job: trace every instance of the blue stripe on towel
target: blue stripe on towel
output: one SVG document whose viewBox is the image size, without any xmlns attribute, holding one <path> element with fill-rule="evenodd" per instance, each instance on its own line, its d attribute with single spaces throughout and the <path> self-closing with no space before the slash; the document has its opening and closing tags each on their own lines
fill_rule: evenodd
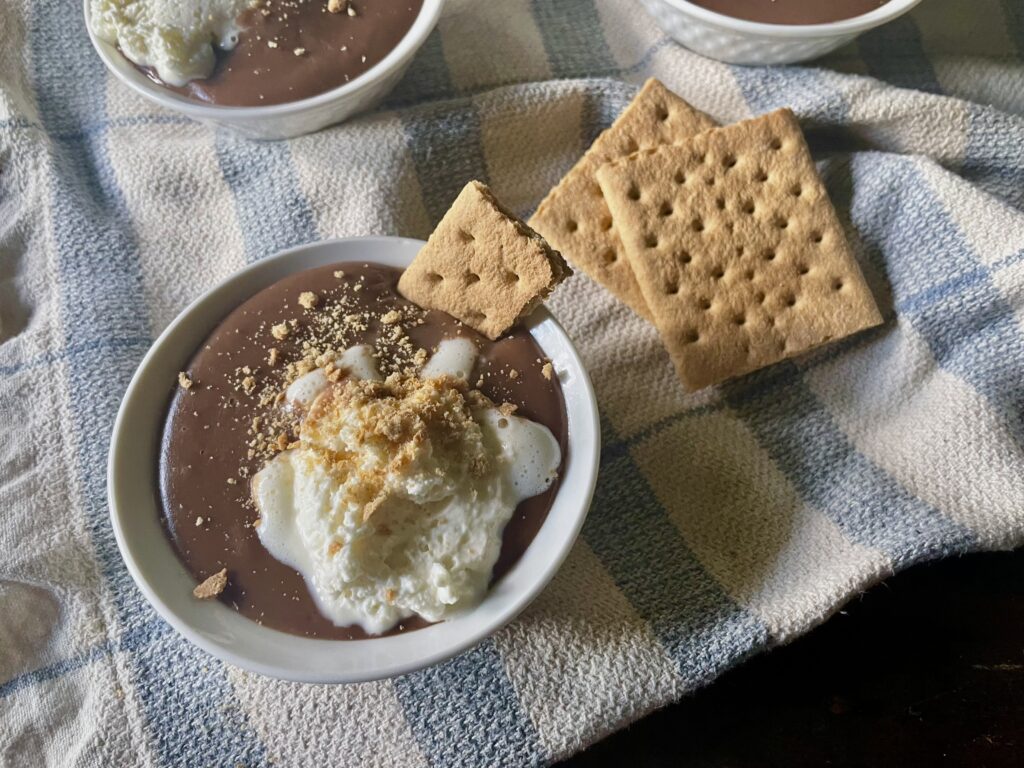
<svg viewBox="0 0 1024 768">
<path fill-rule="evenodd" d="M 856 40 L 861 56 L 870 75 L 895 86 L 938 94 L 943 92 L 934 69 L 924 50 L 920 31 L 911 15 L 904 15 L 888 23 L 868 31 Z"/>
<path fill-rule="evenodd" d="M 532 13 L 541 34 L 553 77 L 557 79 L 617 74 L 618 67 L 607 45 L 599 13 L 592 0 L 533 0 Z M 643 13 L 638 7 L 636 13 Z"/>
<path fill-rule="evenodd" d="M 601 427 L 606 444 L 618 447 L 612 454 L 604 456 L 594 499 L 582 534 L 631 605 L 650 625 L 676 664 L 688 688 L 697 688 L 768 642 L 768 630 L 759 620 L 735 604 L 689 550 L 681 534 L 655 496 L 623 441 L 617 438 L 607 422 Z"/>
<path fill-rule="evenodd" d="M 899 566 L 952 549 L 967 549 L 974 541 L 971 533 L 909 493 L 877 465 L 861 455 L 803 381 L 802 375 L 793 364 L 781 363 L 727 385 L 723 389 L 728 403 L 742 418 L 806 503 L 826 513 L 851 540 L 882 550 Z M 839 126 L 848 120 L 848 103 L 843 94 L 826 82 L 820 72 L 799 69 L 761 70 L 756 72 L 734 68 L 735 76 L 753 110 L 760 111 L 793 102 L 799 111 Z M 829 180 L 845 194 L 846 168 L 834 168 Z M 922 530 L 934 533 L 935 551 L 918 546 Z M 844 202 L 842 193 L 835 202 Z"/>
<path fill-rule="evenodd" d="M 753 113 L 760 114 L 787 106 L 805 119 L 809 118 L 831 124 L 841 124 L 847 119 L 849 106 L 843 93 L 827 81 L 824 71 L 794 67 L 747 67 L 733 66 L 731 71 Z"/>
<path fill-rule="evenodd" d="M 50 143 L 53 235 L 56 244 L 65 350 L 82 348 L 108 337 L 136 339 L 150 336 L 141 272 L 128 211 L 106 152 L 106 130 L 85 130 L 93 121 L 105 126 L 107 73 L 91 48 L 81 14 L 68 14 L 63 4 L 41 0 L 32 4 L 29 42 L 37 101 L 42 123 L 55 139 Z M 199 676 L 181 673 L 196 666 L 182 661 L 196 652 L 182 639 L 171 635 L 144 604 L 121 561 L 107 516 L 105 472 L 109 430 L 125 387 L 142 354 L 136 346 L 108 347 L 104 355 L 84 356 L 67 368 L 70 413 L 78 448 L 77 461 L 85 520 L 102 575 L 111 593 L 118 624 L 111 632 L 149 641 L 164 635 L 172 639 L 157 665 L 149 648 L 127 654 L 131 678 L 145 713 L 146 726 L 154 738 L 162 739 L 158 756 L 164 764 L 262 762 L 264 751 L 245 724 L 224 718 L 221 708 L 232 696 L 221 665 L 209 662 L 218 671 Z M 191 711 L 203 713 L 207 729 L 174 730 L 177 713 L 167 707 L 168 699 L 187 696 Z"/>
<path fill-rule="evenodd" d="M 1024 438 L 1024 373 L 1019 362 L 1024 359 L 1024 337 L 1012 308 L 994 283 L 988 269 L 982 264 L 912 161 L 872 155 L 858 158 L 853 165 L 856 191 L 852 211 L 864 243 L 878 259 L 887 254 L 884 270 L 896 295 L 897 312 L 908 318 L 930 347 L 938 363 L 977 390 L 993 404 L 1019 439 Z"/>
<path fill-rule="evenodd" d="M 224 178 L 234 196 L 236 211 L 246 250 L 246 259 L 251 262 L 284 249 L 314 241 L 319 238 L 311 206 L 300 187 L 292 161 L 289 143 L 285 141 L 254 141 L 237 136 L 225 130 L 219 130 L 216 139 L 216 152 Z"/>
<path fill-rule="evenodd" d="M 449 98 L 457 93 L 444 56 L 443 41 L 440 30 L 435 29 L 417 53 L 411 65 L 392 92 L 387 96 L 384 105 L 391 109 L 419 102 Z"/>
<path fill-rule="evenodd" d="M 967 550 L 975 541 L 972 533 L 915 497 L 856 449 L 815 395 L 807 387 L 798 368 L 782 362 L 723 387 L 728 404 L 738 413 L 806 503 L 826 513 L 851 540 L 886 552 L 898 569 L 925 558 Z"/>
<path fill-rule="evenodd" d="M 423 196 L 424 205 L 431 221 L 435 223 L 439 221 L 467 182 L 476 179 L 486 183 L 489 176 L 481 142 L 480 116 L 472 100 L 467 98 L 455 103 L 450 102 L 443 105 L 431 105 L 412 110 L 403 116 L 403 123 L 408 149 L 414 164 Z"/>
<path fill-rule="evenodd" d="M 1024 210 L 1024 122 L 1015 116 L 1010 116 L 991 107 L 970 104 L 967 142 L 960 170 L 962 176 L 1019 210 Z"/>
<path fill-rule="evenodd" d="M 404 710 L 413 734 L 430 765 L 439 768 L 459 768 L 463 766 L 497 766 L 506 763 L 511 755 L 516 755 L 516 765 L 540 765 L 546 763 L 544 750 L 533 724 L 522 708 L 503 666 L 504 662 L 492 640 L 488 638 L 474 648 L 444 663 L 394 679 L 396 695 Z"/>
<path fill-rule="evenodd" d="M 519 703 L 517 695 L 502 666 L 501 654 L 489 639 L 476 648 L 440 666 L 399 678 L 395 682 L 396 692 L 424 755 L 435 766 L 499 765 L 508 754 L 522 755 L 522 764 L 544 762 L 539 739 Z M 411 110 L 402 117 L 409 152 L 415 167 L 426 210 L 432 222 L 439 221 L 468 180 L 489 180 L 481 142 L 479 114 L 470 98 L 441 105 L 429 105 Z"/>
</svg>

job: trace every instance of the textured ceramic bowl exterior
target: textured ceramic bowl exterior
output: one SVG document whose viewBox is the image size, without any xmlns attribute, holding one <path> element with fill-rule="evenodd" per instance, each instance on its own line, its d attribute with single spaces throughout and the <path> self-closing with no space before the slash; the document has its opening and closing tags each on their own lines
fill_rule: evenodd
<svg viewBox="0 0 1024 768">
<path fill-rule="evenodd" d="M 826 24 L 804 25 L 784 25 L 750 22 L 713 12 L 684 0 L 641 0 L 644 6 L 670 36 L 684 46 L 704 56 L 728 63 L 746 65 L 766 65 L 794 63 L 819 57 L 844 45 L 863 32 L 892 20 L 913 8 L 921 0 L 892 0 L 874 11 L 857 17 Z"/>
<path fill-rule="evenodd" d="M 335 683 L 361 682 L 406 673 L 437 663 L 471 647 L 513 619 L 551 580 L 573 545 L 589 510 L 599 468 L 600 430 L 596 399 L 587 373 L 567 334 L 543 307 L 527 318 L 526 327 L 557 370 L 565 401 L 570 446 L 562 466 L 561 485 L 542 527 L 519 561 L 492 587 L 478 606 L 437 624 L 410 633 L 353 641 L 322 640 L 299 637 L 259 625 L 218 601 L 198 601 L 191 595 L 195 582 L 178 558 L 161 525 L 157 489 L 159 438 L 166 413 L 168 389 L 199 345 L 229 312 L 260 290 L 289 274 L 342 261 L 374 262 L 404 269 L 423 245 L 422 241 L 401 238 L 365 237 L 321 242 L 285 251 L 246 268 L 204 294 L 180 314 L 157 339 L 135 373 L 122 402 L 113 430 L 108 465 L 108 496 L 112 524 L 120 552 L 133 579 L 157 612 L 186 639 L 224 661 L 265 675 L 302 682 Z"/>
<path fill-rule="evenodd" d="M 205 104 L 190 100 L 156 84 L 137 69 L 112 45 L 96 37 L 89 23 L 89 0 L 84 0 L 86 22 L 93 45 L 103 62 L 118 80 L 152 102 L 203 123 L 224 127 L 251 138 L 262 139 L 283 139 L 316 131 L 375 107 L 397 83 L 409 66 L 413 57 L 435 27 L 445 0 L 424 0 L 421 10 L 407 34 L 389 54 L 369 70 L 345 85 L 304 100 L 276 105 L 249 107 L 233 107 Z"/>
</svg>

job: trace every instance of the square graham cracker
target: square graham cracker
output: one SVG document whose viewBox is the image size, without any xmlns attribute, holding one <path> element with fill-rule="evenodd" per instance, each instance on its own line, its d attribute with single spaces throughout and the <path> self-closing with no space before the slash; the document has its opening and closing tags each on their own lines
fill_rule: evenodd
<svg viewBox="0 0 1024 768">
<path fill-rule="evenodd" d="M 558 284 L 573 273 L 560 254 L 549 246 L 544 239 L 512 214 L 502 208 L 488 188 L 480 182 L 471 181 L 463 189 L 399 281 L 398 290 L 404 297 L 423 307 L 444 311 L 493 340 L 510 328 L 518 319 L 530 313 Z"/>
<path fill-rule="evenodd" d="M 603 166 L 596 173 L 644 296 L 684 386 L 692 391 L 741 375 L 881 323 L 880 313 L 848 244 L 794 115 L 786 109 L 702 134 L 676 146 L 661 146 Z"/>
<path fill-rule="evenodd" d="M 595 177 L 596 169 L 608 161 L 627 156 L 639 150 L 679 141 L 715 126 L 711 118 L 695 109 L 669 90 L 658 80 L 650 78 L 630 104 L 609 128 L 599 135 L 584 155 L 547 195 L 529 221 L 530 226 L 537 230 L 575 266 L 584 271 L 642 317 L 652 319 L 615 229 L 614 220 Z"/>
</svg>

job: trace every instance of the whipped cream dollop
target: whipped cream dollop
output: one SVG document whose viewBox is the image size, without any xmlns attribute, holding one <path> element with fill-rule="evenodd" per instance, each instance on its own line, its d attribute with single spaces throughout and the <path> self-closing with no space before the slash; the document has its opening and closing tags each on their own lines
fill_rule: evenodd
<svg viewBox="0 0 1024 768">
<path fill-rule="evenodd" d="M 476 347 L 462 339 L 445 341 L 417 377 L 394 376 L 382 381 L 367 348 L 349 348 L 336 363 L 347 374 L 336 383 L 314 370 L 294 383 L 287 396 L 293 407 L 307 408 L 297 446 L 278 454 L 253 478 L 252 493 L 260 515 L 259 537 L 271 554 L 302 573 L 323 614 L 339 625 L 358 625 L 371 634 L 386 631 L 414 613 L 435 622 L 476 604 L 484 595 L 501 548 L 502 532 L 520 501 L 548 490 L 562 461 L 558 441 L 546 427 L 496 406 L 466 384 L 475 364 Z"/>
<path fill-rule="evenodd" d="M 214 46 L 230 50 L 237 42 L 239 33 L 238 18 L 246 10 L 256 5 L 258 0 L 90 0 L 89 24 L 96 35 L 110 44 L 118 45 L 126 57 L 136 65 L 152 67 L 163 82 L 181 87 L 191 80 L 208 77 L 213 72 L 215 64 Z"/>
</svg>

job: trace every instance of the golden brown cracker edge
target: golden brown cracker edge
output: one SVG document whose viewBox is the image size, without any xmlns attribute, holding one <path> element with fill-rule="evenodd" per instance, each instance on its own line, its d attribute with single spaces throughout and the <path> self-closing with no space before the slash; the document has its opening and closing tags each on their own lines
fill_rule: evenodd
<svg viewBox="0 0 1024 768">
<path fill-rule="evenodd" d="M 529 314 L 572 271 L 558 252 L 540 235 L 500 205 L 487 186 L 472 180 L 463 189 L 399 281 L 398 290 L 404 297 L 423 307 L 444 311 L 491 339 L 498 338 L 521 318 Z"/>
<path fill-rule="evenodd" d="M 685 386 L 692 391 L 746 373 L 880 323 L 881 317 L 818 174 L 797 121 L 789 110 L 780 110 L 754 119 L 701 134 L 679 144 L 645 151 L 603 166 L 596 174 L 615 220 L 628 258 L 664 342 Z"/>
<path fill-rule="evenodd" d="M 714 120 L 688 104 L 656 79 L 650 78 L 627 107 L 608 129 L 602 132 L 583 156 L 541 202 L 529 223 L 576 266 L 584 271 L 642 317 L 653 320 L 624 252 L 611 214 L 595 177 L 596 169 L 610 160 L 621 158 L 639 150 L 680 141 L 692 135 L 714 127 Z"/>
</svg>

